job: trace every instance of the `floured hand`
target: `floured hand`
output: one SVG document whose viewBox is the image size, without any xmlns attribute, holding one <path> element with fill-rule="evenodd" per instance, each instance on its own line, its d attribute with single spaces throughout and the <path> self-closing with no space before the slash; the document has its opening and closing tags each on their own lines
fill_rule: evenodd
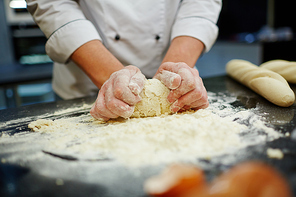
<svg viewBox="0 0 296 197">
<path fill-rule="evenodd" d="M 94 118 L 99 119 L 106 121 L 112 118 L 122 117 L 127 118 L 133 114 L 134 110 L 134 105 L 142 99 L 139 95 L 143 88 L 146 78 L 137 67 L 133 66 L 127 66 L 125 68 L 113 73 L 107 81 L 103 85 L 99 92 L 98 96 L 90 112 L 90 113 Z"/>
<path fill-rule="evenodd" d="M 194 109 L 194 110 L 207 108 L 209 104 L 206 90 L 201 79 L 197 70 L 188 66 L 186 63 L 181 62 L 177 63 L 169 62 L 164 62 L 159 68 L 157 72 L 154 77 L 158 79 L 164 83 L 171 90 L 168 96 L 168 101 L 173 104 L 171 106 L 171 111 L 174 112 L 182 111 L 190 109 Z"/>
</svg>

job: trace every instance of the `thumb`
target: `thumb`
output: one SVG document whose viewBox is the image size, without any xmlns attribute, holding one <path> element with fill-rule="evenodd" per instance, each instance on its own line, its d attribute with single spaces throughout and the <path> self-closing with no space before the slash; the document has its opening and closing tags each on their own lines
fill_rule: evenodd
<svg viewBox="0 0 296 197">
<path fill-rule="evenodd" d="M 133 76 L 131 78 L 128 86 L 132 93 L 136 95 L 139 95 L 141 92 L 143 90 L 146 79 L 144 75 L 140 72 L 138 72 Z"/>
<path fill-rule="evenodd" d="M 175 89 L 179 87 L 181 83 L 181 77 L 180 75 L 173 72 L 167 71 L 168 70 L 164 70 L 162 71 L 155 76 L 155 78 L 163 82 L 165 85 L 166 86 L 170 89 Z"/>
</svg>

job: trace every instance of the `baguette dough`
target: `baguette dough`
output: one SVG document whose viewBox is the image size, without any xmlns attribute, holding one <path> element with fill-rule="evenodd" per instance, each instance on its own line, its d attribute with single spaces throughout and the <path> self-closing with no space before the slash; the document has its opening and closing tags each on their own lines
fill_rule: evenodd
<svg viewBox="0 0 296 197">
<path fill-rule="evenodd" d="M 140 102 L 135 105 L 135 109 L 134 112 L 131 117 L 139 118 L 140 117 L 148 117 L 159 116 L 163 114 L 167 115 L 172 113 L 170 109 L 171 104 L 168 102 L 167 97 L 170 91 L 162 82 L 157 79 L 150 79 L 146 80 L 144 88 L 140 95 L 142 99 Z"/>
<path fill-rule="evenodd" d="M 231 77 L 240 82 L 262 96 L 271 102 L 279 106 L 286 107 L 291 106 L 295 100 L 295 96 L 289 85 L 285 79 L 280 75 L 274 72 L 267 69 L 258 67 L 250 62 L 243 60 L 235 59 L 228 62 L 226 66 L 226 71 Z"/>
<path fill-rule="evenodd" d="M 261 68 L 265 68 L 273 71 L 279 74 L 286 79 L 289 83 L 293 83 L 296 84 L 296 62 L 289 61 L 283 60 L 270 60 L 272 61 L 268 61 L 260 65 Z"/>
</svg>

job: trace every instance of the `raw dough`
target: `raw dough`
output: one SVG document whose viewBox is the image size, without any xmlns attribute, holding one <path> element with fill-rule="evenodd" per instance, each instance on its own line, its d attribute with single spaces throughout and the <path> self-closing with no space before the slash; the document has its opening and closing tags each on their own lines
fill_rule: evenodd
<svg viewBox="0 0 296 197">
<path fill-rule="evenodd" d="M 283 159 L 284 155 L 282 151 L 279 149 L 268 148 L 267 150 L 267 154 L 269 158 L 279 159 Z"/>
<path fill-rule="evenodd" d="M 258 67 L 250 62 L 243 60 L 235 59 L 228 62 L 226 66 L 226 71 L 231 77 L 240 82 L 265 98 L 271 102 L 277 105 L 282 107 L 286 107 L 290 106 L 294 103 L 295 99 L 294 93 L 285 79 L 279 74 L 267 69 Z"/>
<path fill-rule="evenodd" d="M 139 103 L 136 104 L 134 112 L 131 117 L 137 117 L 135 118 L 144 117 L 148 117 L 159 116 L 163 114 L 172 114 L 170 107 L 171 104 L 168 102 L 167 97 L 170 91 L 162 82 L 157 79 L 150 79 L 145 82 L 144 90 L 140 93 L 140 95 L 142 99 Z"/>
<path fill-rule="evenodd" d="M 35 121 L 30 123 L 28 126 L 28 127 L 34 131 L 47 131 L 50 126 L 53 126 L 53 122 L 55 122 L 53 120 L 43 119 L 39 119 Z"/>
<path fill-rule="evenodd" d="M 289 61 L 283 60 L 270 60 L 272 61 L 268 61 L 260 65 L 260 67 L 268 69 L 273 71 L 279 74 L 287 80 L 288 82 L 296 84 L 296 62 Z"/>
</svg>

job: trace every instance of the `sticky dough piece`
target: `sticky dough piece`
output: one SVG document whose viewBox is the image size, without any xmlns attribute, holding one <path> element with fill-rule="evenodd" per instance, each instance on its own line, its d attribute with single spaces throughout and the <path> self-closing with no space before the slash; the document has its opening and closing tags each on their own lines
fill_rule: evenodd
<svg viewBox="0 0 296 197">
<path fill-rule="evenodd" d="M 233 78 L 251 89 L 271 102 L 279 106 L 283 107 L 287 107 L 292 105 L 295 100 L 295 96 L 288 83 L 282 76 L 274 72 L 267 69 L 258 67 L 250 62 L 243 60 L 234 59 L 228 62 L 226 66 L 226 72 Z"/>
<path fill-rule="evenodd" d="M 168 102 L 167 98 L 170 91 L 162 82 L 157 79 L 147 79 L 145 83 L 144 88 L 140 94 L 140 95 L 142 99 L 140 102 L 135 105 L 135 109 L 134 112 L 131 117 L 137 118 L 142 117 L 148 117 L 159 116 L 163 114 L 167 115 L 172 113 L 170 109 L 171 104 Z"/>
<path fill-rule="evenodd" d="M 261 68 L 263 68 L 271 70 L 279 74 L 286 79 L 289 83 L 293 83 L 296 84 L 296 62 L 289 61 L 283 60 L 270 60 L 272 61 L 268 61 L 260 65 Z"/>
</svg>

